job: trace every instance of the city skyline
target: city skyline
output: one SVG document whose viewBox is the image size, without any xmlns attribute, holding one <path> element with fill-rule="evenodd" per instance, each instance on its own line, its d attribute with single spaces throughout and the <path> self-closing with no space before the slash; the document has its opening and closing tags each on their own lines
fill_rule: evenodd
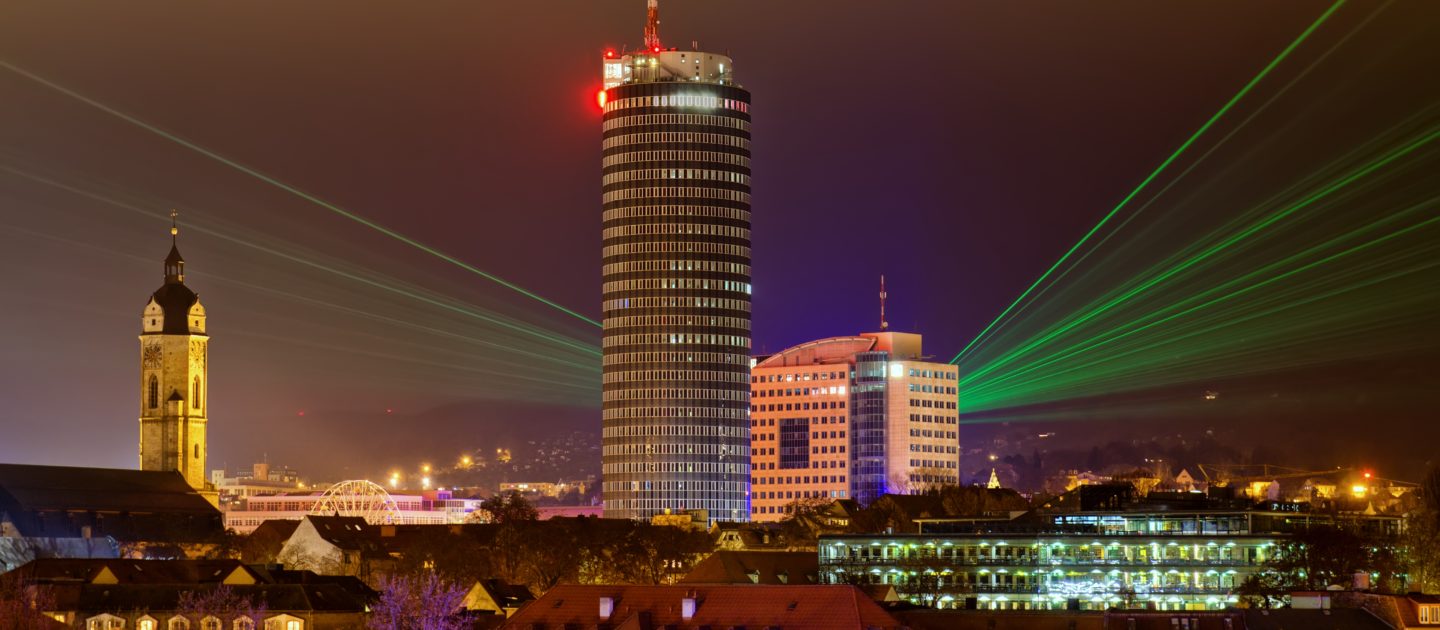
<svg viewBox="0 0 1440 630">
<path fill-rule="evenodd" d="M 158 25 L 201 54 L 194 65 L 122 35 L 100 33 L 66 57 L 47 55 L 35 38 L 6 32 L 0 86 L 9 100 L 0 184 L 8 208 L 0 231 L 11 275 L 3 288 L 20 307 L 9 314 L 15 356 L 3 373 L 15 417 L 56 416 L 35 428 L 14 424 L 2 461 L 132 467 L 134 377 L 133 296 L 151 288 L 159 218 L 179 207 L 208 306 L 218 305 L 212 463 L 242 464 L 264 452 L 290 462 L 325 440 L 389 459 L 382 449 L 435 453 L 452 441 L 415 435 L 466 430 L 460 419 L 498 399 L 509 412 L 480 424 L 553 419 L 566 427 L 599 418 L 599 332 L 581 319 L 598 317 L 598 265 L 596 54 L 638 39 L 639 9 L 627 3 L 574 9 L 596 19 L 552 25 L 562 46 L 527 46 L 525 38 L 472 41 L 457 27 L 430 47 L 377 55 L 364 47 L 375 17 L 350 14 L 323 59 L 292 69 L 183 31 L 184 19 Z M 1109 45 L 996 8 L 962 12 L 992 33 L 967 32 L 947 77 L 948 47 L 914 36 L 915 57 L 935 56 L 936 64 L 888 65 L 843 37 L 860 33 L 862 14 L 836 24 L 809 61 L 765 40 L 801 20 L 798 9 L 666 7 L 666 32 L 724 44 L 758 95 L 756 158 L 767 165 L 757 183 L 755 355 L 876 325 L 874 278 L 888 275 L 894 329 L 923 333 L 941 361 L 960 350 L 1166 155 L 1324 11 L 1329 3 L 1297 3 L 1277 9 L 1247 7 L 1249 20 L 1229 21 L 1221 9 L 1075 16 L 1127 42 Z M 1424 367 L 1435 350 L 1433 302 L 1419 295 L 1407 328 L 1378 330 L 1380 342 L 1407 336 L 1414 347 L 1371 355 L 1317 356 L 1252 377 L 1228 372 L 1099 400 L 1124 418 L 1153 405 L 1155 415 L 1193 414 L 1204 390 L 1248 401 L 1239 419 L 1314 415 L 1336 428 L 1352 413 L 1377 414 L 1397 427 L 1424 428 Z M 1367 85 L 1390 99 L 1304 99 L 1330 93 L 1328 73 L 1347 79 L 1376 64 L 1403 78 L 1436 58 L 1420 9 L 1400 5 L 1377 13 L 1343 7 L 1255 101 L 1264 102 L 1309 64 L 1321 64 L 1335 45 L 1357 61 L 1315 67 L 1315 77 L 1274 106 L 1302 130 L 1291 136 L 1246 132 L 1237 164 L 1268 168 L 1278 184 L 1290 184 L 1303 166 L 1270 166 L 1311 150 L 1326 160 L 1357 137 L 1320 141 L 1307 132 L 1362 113 L 1374 118 L 1374 129 L 1357 124 L 1349 136 L 1375 133 L 1406 117 L 1434 117 L 1432 85 L 1401 89 L 1379 79 Z M 339 218 L 333 213 L 25 77 L 16 67 L 101 102 L 509 281 L 580 314 L 569 315 Z M 1024 25 L 1052 39 L 1028 57 L 1002 54 Z M 1228 172 L 1197 173 L 1261 198 L 1279 188 Z M 321 17 L 307 14 L 279 38 L 280 48 L 304 46 Z M 1174 194 L 1198 207 L 1236 202 L 1188 183 Z M 1135 59 L 1132 49 L 1190 36 L 1155 62 Z M 271 32 L 262 15 L 234 8 L 232 29 Z M 435 427 L 416 420 L 432 408 L 459 405 L 464 410 Z M 17 23 L 46 24 L 59 17 L 42 9 L 16 9 Z M 304 446 L 268 445 L 266 430 L 295 430 Z M 1156 228 L 1158 247 L 1182 246 L 1180 224 Z M 517 50 L 537 55 L 534 65 L 481 64 Z M 536 106 L 552 125 L 505 125 Z M 856 74 L 908 87 L 873 95 Z M 1077 107 L 1060 115 L 1038 100 L 1060 94 Z M 93 397 L 66 396 L 61 384 L 96 383 Z M 1421 201 L 1423 180 L 1410 178 L 1393 187 Z M 1355 381 L 1332 394 L 1312 390 L 1329 379 Z M 536 330 L 497 334 L 511 320 L 536 323 Z M 1075 287 L 1125 280 L 1077 274 Z M 446 60 L 476 70 L 426 74 Z M 372 282 L 352 285 L 325 274 L 337 270 Z M 832 257 L 880 242 L 874 256 Z M 489 358 L 519 349 L 544 359 Z M 447 346 L 456 342 L 504 344 L 507 349 Z M 126 71 L 111 75 L 96 60 L 104 56 Z M 545 374 L 562 376 L 554 387 L 532 384 Z M 338 462 L 321 457 L 315 466 L 333 475 Z M 213 94 L 194 87 L 214 72 Z M 1045 81 L 1020 79 L 1045 68 Z M 342 51 L 365 62 L 345 66 Z M 1058 62 L 1075 49 L 1083 61 Z"/>
</svg>

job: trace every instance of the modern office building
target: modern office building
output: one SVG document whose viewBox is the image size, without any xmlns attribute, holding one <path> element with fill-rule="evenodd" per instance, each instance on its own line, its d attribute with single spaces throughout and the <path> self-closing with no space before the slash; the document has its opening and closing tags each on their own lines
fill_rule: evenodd
<svg viewBox="0 0 1440 630">
<path fill-rule="evenodd" d="M 850 337 L 834 337 L 800 344 L 773 355 L 758 357 L 751 376 L 752 520 L 781 520 L 792 501 L 809 498 L 855 499 L 865 505 L 884 494 L 919 492 L 931 486 L 959 483 L 959 462 L 957 370 L 954 366 L 924 360 L 921 335 L 886 331 Z"/>
<path fill-rule="evenodd" d="M 918 521 L 918 533 L 823 536 L 818 544 L 822 583 L 892 584 L 907 601 L 944 608 L 1039 610 L 1104 610 L 1112 607 L 1163 610 L 1219 610 L 1239 602 L 1233 591 L 1277 552 L 1277 545 L 1303 526 L 1346 520 L 1349 526 L 1388 537 L 1399 534 L 1400 518 L 1357 514 L 1339 516 L 1308 512 L 1305 505 L 1211 500 L 1197 493 L 1156 493 L 1138 499 L 1129 487 L 1087 486 L 1083 493 L 1101 501 L 1084 500 L 1079 509 L 1039 510 L 1011 519 L 933 519 Z"/>
<path fill-rule="evenodd" d="M 657 8 L 652 0 L 643 49 L 626 53 L 606 52 L 603 59 L 604 89 L 598 97 L 603 110 L 603 497 L 606 517 L 646 519 L 665 512 L 704 510 L 712 520 L 745 520 L 749 517 L 750 217 L 750 94 L 735 83 L 731 58 L 709 52 L 661 47 L 657 33 Z"/>
</svg>

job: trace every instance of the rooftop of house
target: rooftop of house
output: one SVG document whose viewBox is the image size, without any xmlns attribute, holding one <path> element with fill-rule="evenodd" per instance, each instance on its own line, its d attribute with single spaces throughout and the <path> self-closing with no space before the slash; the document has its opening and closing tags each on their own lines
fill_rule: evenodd
<svg viewBox="0 0 1440 630">
<path fill-rule="evenodd" d="M 818 557 L 815 551 L 771 551 L 721 550 L 714 553 L 696 565 L 680 582 L 686 584 L 795 584 L 800 585 L 817 583 L 818 577 Z"/>
<path fill-rule="evenodd" d="M 381 543 L 379 529 L 371 525 L 362 517 L 306 515 L 305 520 L 310 524 L 321 539 L 343 550 L 360 552 L 362 555 L 376 557 L 389 557 Z"/>
<path fill-rule="evenodd" d="M 639 630 L 744 627 L 774 627 L 795 630 L 852 628 L 899 629 L 901 624 L 856 587 L 840 585 L 688 585 L 666 586 L 632 585 L 605 586 L 559 585 L 506 620 L 505 628 L 564 627 L 594 627 L 605 625 Z"/>
<path fill-rule="evenodd" d="M 101 584 L 189 584 L 250 583 L 260 581 L 254 572 L 238 560 L 228 559 L 198 560 L 164 560 L 41 558 L 30 561 L 7 575 L 32 582 L 46 584 L 88 583 Z"/>
<path fill-rule="evenodd" d="M 176 611 L 186 594 L 220 587 L 177 584 L 120 584 L 116 585 L 73 584 L 52 587 L 55 600 L 55 611 L 77 611 L 83 615 L 119 611 L 146 610 L 154 613 Z M 237 597 L 250 599 L 271 613 L 361 613 L 366 611 L 368 602 L 339 584 L 331 583 L 313 584 L 274 584 L 240 585 L 229 587 Z"/>
</svg>

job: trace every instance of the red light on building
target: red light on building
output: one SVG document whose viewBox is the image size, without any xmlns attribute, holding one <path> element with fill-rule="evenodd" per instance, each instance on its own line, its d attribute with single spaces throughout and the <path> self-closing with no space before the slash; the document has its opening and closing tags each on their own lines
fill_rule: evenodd
<svg viewBox="0 0 1440 630">
<path fill-rule="evenodd" d="M 603 89 L 597 93 L 596 101 L 602 110 L 606 104 L 608 98 L 608 94 L 607 90 Z"/>
<path fill-rule="evenodd" d="M 609 58 L 614 57 L 614 51 L 612 50 L 607 50 L 606 53 L 606 57 Z"/>
<path fill-rule="evenodd" d="M 1372 473 L 1367 471 L 1363 475 L 1365 479 L 1371 479 L 1372 477 Z"/>
<path fill-rule="evenodd" d="M 659 46 L 653 48 L 653 52 L 657 53 L 661 50 Z"/>
</svg>

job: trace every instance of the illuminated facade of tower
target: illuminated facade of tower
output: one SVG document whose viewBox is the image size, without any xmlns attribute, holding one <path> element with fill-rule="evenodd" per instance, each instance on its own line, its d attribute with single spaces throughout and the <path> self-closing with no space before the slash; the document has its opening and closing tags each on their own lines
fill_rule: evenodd
<svg viewBox="0 0 1440 630">
<path fill-rule="evenodd" d="M 191 486 L 203 493 L 207 493 L 206 466 L 208 416 L 208 340 L 205 310 L 198 297 L 184 282 L 184 261 L 175 242 L 178 230 L 172 226 L 172 247 L 164 262 L 164 284 L 154 292 L 143 310 L 140 340 L 140 468 L 144 470 L 180 472 Z"/>
<path fill-rule="evenodd" d="M 743 521 L 749 518 L 750 440 L 749 436 L 750 302 L 750 94 L 734 83 L 733 64 L 727 56 L 659 46 L 655 2 L 651 0 L 645 50 L 624 54 L 606 53 L 603 60 L 604 90 L 599 96 L 603 112 L 603 497 L 606 517 L 645 519 L 668 511 L 705 510 L 711 520 Z"/>
</svg>

